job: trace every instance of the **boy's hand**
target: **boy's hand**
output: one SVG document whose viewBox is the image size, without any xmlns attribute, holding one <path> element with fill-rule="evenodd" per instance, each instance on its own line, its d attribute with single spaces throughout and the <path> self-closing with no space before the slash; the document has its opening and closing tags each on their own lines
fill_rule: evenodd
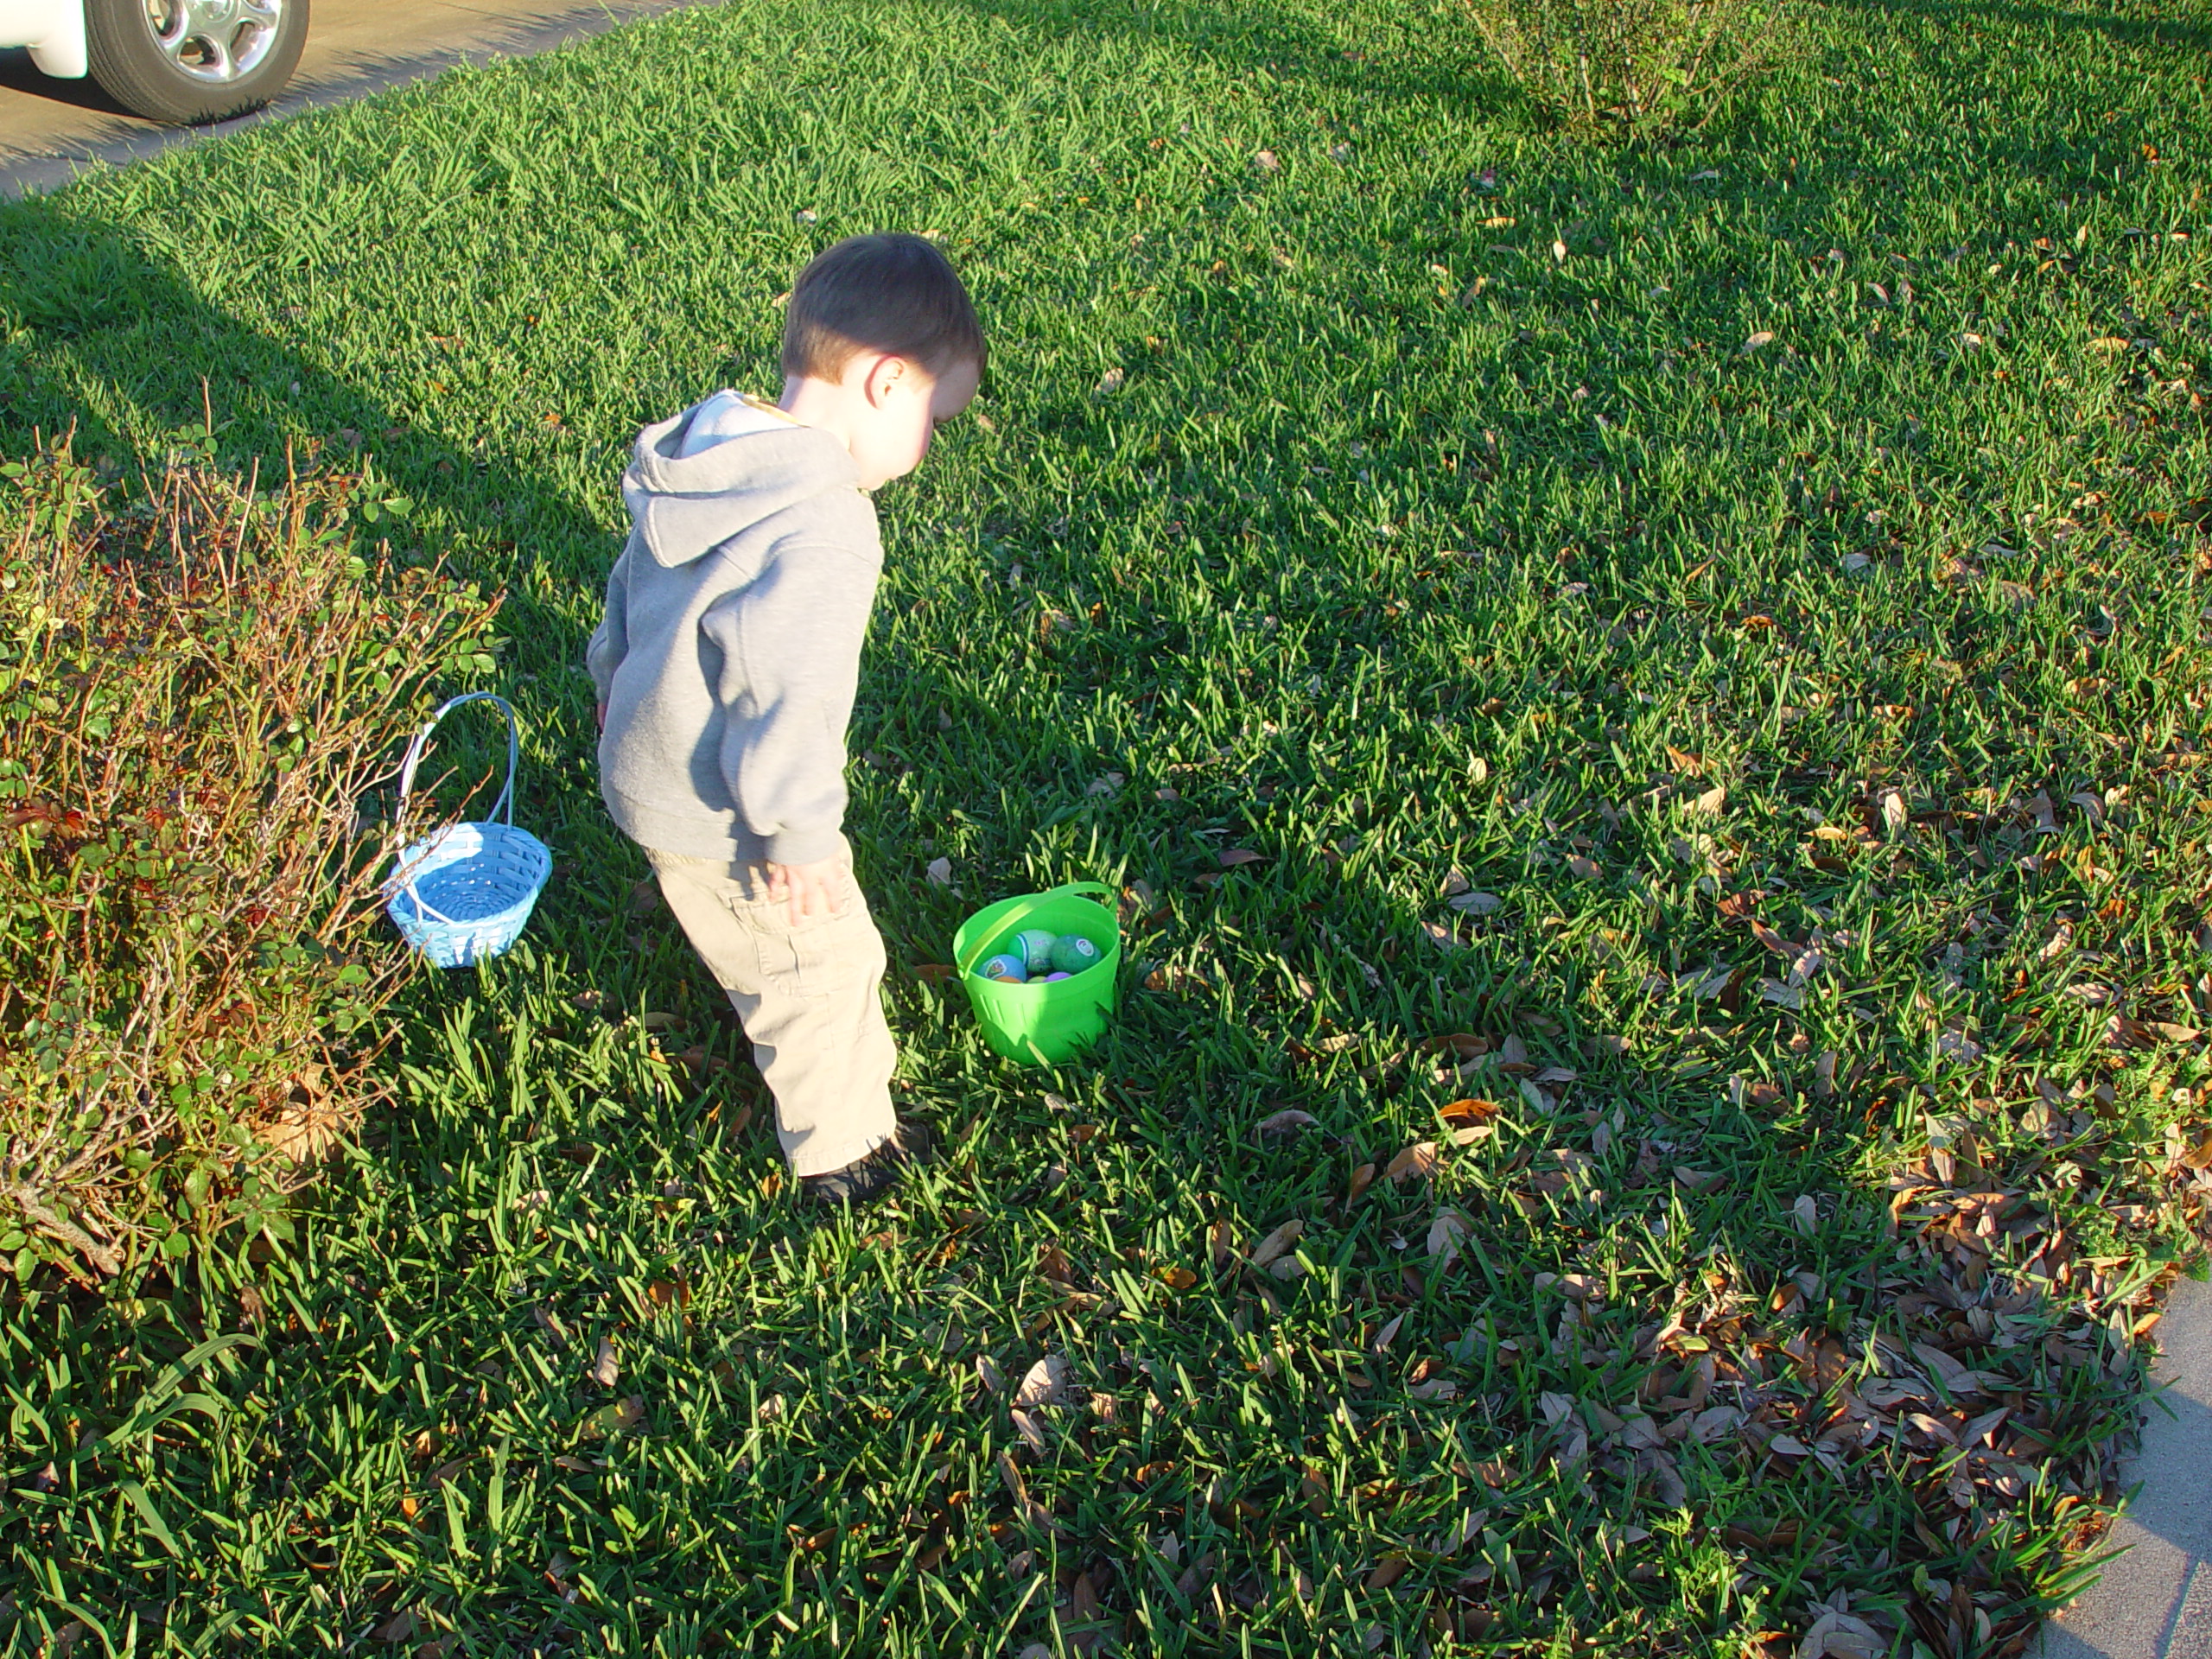
<svg viewBox="0 0 2212 1659">
<path fill-rule="evenodd" d="M 607 704 L 603 701 L 597 703 L 595 718 L 598 729 L 603 735 L 607 709 Z"/>
<path fill-rule="evenodd" d="M 838 912 L 838 899 L 844 868 L 842 859 L 832 858 L 800 865 L 769 864 L 771 899 L 789 899 L 791 921 L 797 926 L 817 915 L 833 916 Z"/>
</svg>

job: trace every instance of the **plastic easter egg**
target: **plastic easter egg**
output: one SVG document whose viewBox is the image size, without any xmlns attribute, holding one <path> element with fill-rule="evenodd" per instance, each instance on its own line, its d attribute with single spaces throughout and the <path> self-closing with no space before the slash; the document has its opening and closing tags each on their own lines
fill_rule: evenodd
<svg viewBox="0 0 2212 1659">
<path fill-rule="evenodd" d="M 1063 935 L 1055 942 L 1051 953 L 1051 964 L 1054 969 L 1069 974 L 1083 971 L 1100 960 L 1101 953 L 1098 947 L 1089 939 L 1079 935 Z"/>
<path fill-rule="evenodd" d="M 1048 983 L 1067 980 L 1072 976 L 1069 973 L 1063 971 L 1056 971 L 1046 976 L 1040 982 Z"/>
<path fill-rule="evenodd" d="M 983 978 L 998 982 L 1017 983 L 1026 982 L 1029 976 L 1027 967 L 1020 958 L 1010 954 L 1001 954 L 990 957 L 982 963 L 977 970 Z"/>
<path fill-rule="evenodd" d="M 1044 973 L 1051 968 L 1052 952 L 1058 938 L 1048 929 L 1033 928 L 1022 931 L 1007 946 L 1009 952 L 1022 957 L 1031 974 Z"/>
</svg>

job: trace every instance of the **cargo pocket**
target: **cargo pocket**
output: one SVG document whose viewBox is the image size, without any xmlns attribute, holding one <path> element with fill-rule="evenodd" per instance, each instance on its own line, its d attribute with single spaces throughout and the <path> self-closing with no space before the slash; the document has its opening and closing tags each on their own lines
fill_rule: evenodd
<svg viewBox="0 0 2212 1659">
<path fill-rule="evenodd" d="M 789 996 L 821 997 L 848 989 L 882 973 L 885 950 L 849 868 L 840 874 L 836 913 L 815 917 L 794 926 L 790 920 L 787 901 L 778 901 L 756 909 L 752 918 L 765 985 Z"/>
</svg>

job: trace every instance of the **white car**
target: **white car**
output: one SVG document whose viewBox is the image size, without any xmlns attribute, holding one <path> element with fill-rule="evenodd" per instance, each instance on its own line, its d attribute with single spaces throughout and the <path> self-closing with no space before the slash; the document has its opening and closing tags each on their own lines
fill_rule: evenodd
<svg viewBox="0 0 2212 1659">
<path fill-rule="evenodd" d="M 308 0 L 0 0 L 0 48 L 28 47 L 38 69 L 61 79 L 92 75 L 109 94 L 131 111 L 158 120 L 195 124 L 221 119 L 265 104 L 283 88 L 298 62 L 308 22 Z"/>
</svg>

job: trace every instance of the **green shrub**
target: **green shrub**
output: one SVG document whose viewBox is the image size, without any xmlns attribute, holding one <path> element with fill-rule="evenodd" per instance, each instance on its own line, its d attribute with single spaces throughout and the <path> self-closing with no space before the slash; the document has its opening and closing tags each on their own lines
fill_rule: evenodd
<svg viewBox="0 0 2212 1659">
<path fill-rule="evenodd" d="M 383 505 L 356 476 L 296 476 L 267 493 L 200 463 L 177 462 L 132 501 L 116 501 L 62 447 L 0 467 L 0 1261 L 25 1279 L 47 1262 L 77 1277 L 117 1274 L 156 1249 L 177 1256 L 228 1221 L 282 1234 L 281 1199 L 362 1103 L 374 1026 L 404 959 L 376 923 L 375 822 L 358 816 L 436 677 L 488 664 L 486 630 L 498 603 L 435 570 L 404 569 L 357 554 L 351 524 Z"/>
<path fill-rule="evenodd" d="M 1478 31 L 1531 102 L 1561 124 L 1585 137 L 1652 140 L 1694 131 L 1713 119 L 1740 86 L 1777 59 L 1791 39 L 1789 0 L 1466 0 Z"/>
</svg>

